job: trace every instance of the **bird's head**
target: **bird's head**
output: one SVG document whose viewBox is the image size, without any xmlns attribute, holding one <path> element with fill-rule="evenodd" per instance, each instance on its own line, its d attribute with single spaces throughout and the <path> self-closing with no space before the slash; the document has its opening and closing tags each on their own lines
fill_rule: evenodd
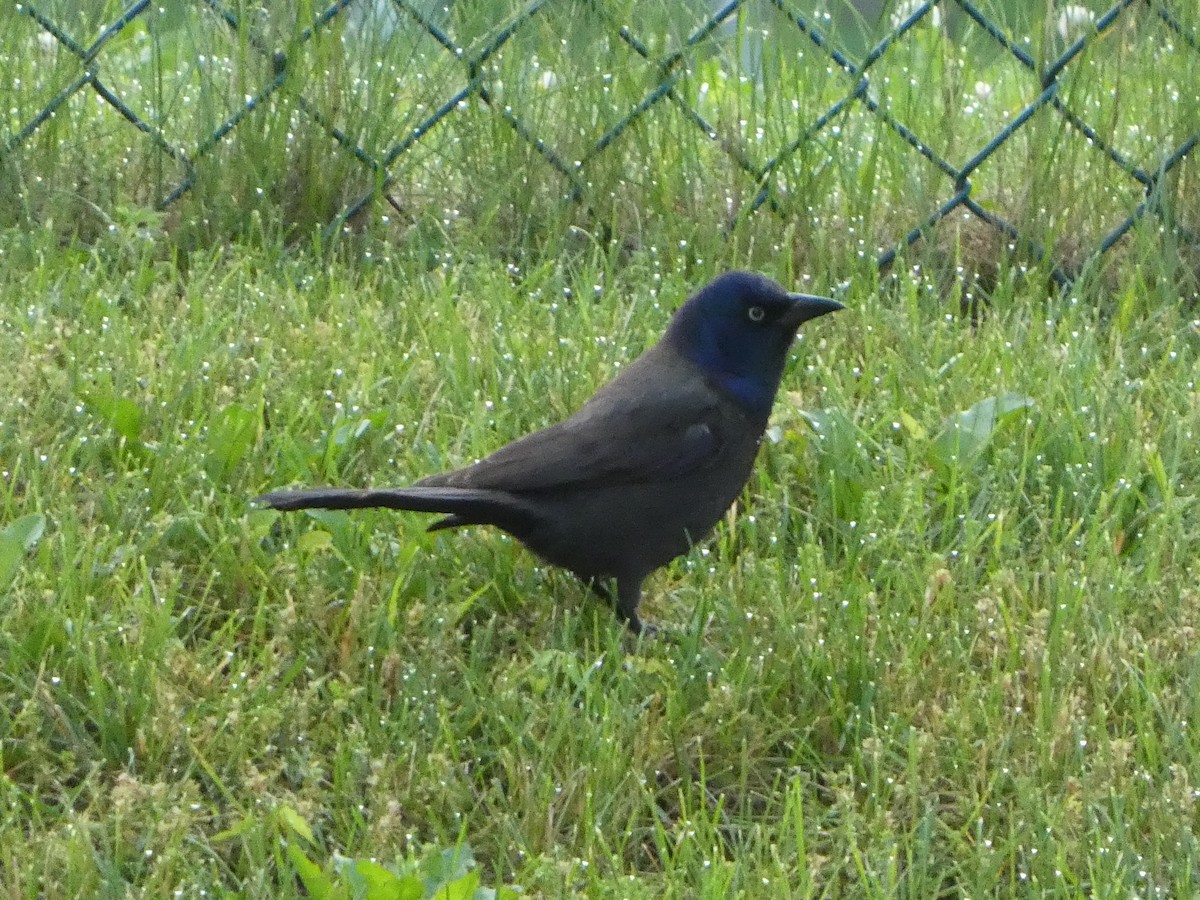
<svg viewBox="0 0 1200 900">
<path fill-rule="evenodd" d="M 678 352 L 699 366 L 705 375 L 726 390 L 751 413 L 765 417 L 769 412 L 780 382 L 790 346 L 800 325 L 808 320 L 845 308 L 833 299 L 788 292 L 776 282 L 760 274 L 743 271 L 734 271 L 719 276 L 687 300 L 675 314 L 664 337 Z"/>
</svg>

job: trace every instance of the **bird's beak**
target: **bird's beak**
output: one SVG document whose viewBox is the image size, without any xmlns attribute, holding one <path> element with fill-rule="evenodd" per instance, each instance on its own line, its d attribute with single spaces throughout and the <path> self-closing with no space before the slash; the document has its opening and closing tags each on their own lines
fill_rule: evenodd
<svg viewBox="0 0 1200 900">
<path fill-rule="evenodd" d="M 842 304 L 830 298 L 796 293 L 790 293 L 788 298 L 793 301 L 793 305 L 786 315 L 786 321 L 794 327 L 798 326 L 807 321 L 845 308 Z"/>
</svg>

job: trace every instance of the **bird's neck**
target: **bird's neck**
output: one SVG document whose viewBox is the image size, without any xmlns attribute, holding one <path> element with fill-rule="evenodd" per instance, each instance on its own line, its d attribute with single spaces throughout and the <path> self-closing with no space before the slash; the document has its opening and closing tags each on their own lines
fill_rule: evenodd
<svg viewBox="0 0 1200 900">
<path fill-rule="evenodd" d="M 736 374 L 709 370 L 705 376 L 713 383 L 730 395 L 751 418 L 765 420 L 769 417 L 778 383 L 764 384 L 761 377 Z"/>
<path fill-rule="evenodd" d="M 782 374 L 782 369 L 763 365 L 761 361 L 747 358 L 745 354 L 723 345 L 717 335 L 697 329 L 676 335 L 668 333 L 666 339 L 677 353 L 697 368 L 706 380 L 731 398 L 748 416 L 765 421 L 769 415 Z"/>
</svg>

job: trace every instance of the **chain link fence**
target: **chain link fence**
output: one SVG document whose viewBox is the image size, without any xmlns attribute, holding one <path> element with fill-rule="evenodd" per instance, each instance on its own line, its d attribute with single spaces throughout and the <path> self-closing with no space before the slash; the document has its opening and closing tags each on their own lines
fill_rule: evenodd
<svg viewBox="0 0 1200 900">
<path fill-rule="evenodd" d="M 730 0 L 712 5 L 553 0 L 435 5 L 419 0 L 339 0 L 323 8 L 298 4 L 285 11 L 213 0 L 125 6 L 48 1 L 16 4 L 0 16 L 4 48 L 0 68 L 13 75 L 0 141 L 9 214 L 38 222 L 56 192 L 69 192 L 108 220 L 128 209 L 155 209 L 174 222 L 204 220 L 210 200 L 226 190 L 242 212 L 251 207 L 321 227 L 330 238 L 371 218 L 415 221 L 431 211 L 446 225 L 488 192 L 514 195 L 472 215 L 568 217 L 611 232 L 646 206 L 735 228 L 766 215 L 802 229 L 838 228 L 882 269 L 953 220 L 1041 265 L 1060 286 L 1068 284 L 1145 219 L 1174 242 L 1196 246 L 1200 193 L 1193 156 L 1200 136 L 1200 44 L 1194 0 L 1121 0 L 1110 7 L 934 0 L 817 11 L 797 0 Z M 685 177 L 667 178 L 662 166 L 685 170 Z"/>
</svg>

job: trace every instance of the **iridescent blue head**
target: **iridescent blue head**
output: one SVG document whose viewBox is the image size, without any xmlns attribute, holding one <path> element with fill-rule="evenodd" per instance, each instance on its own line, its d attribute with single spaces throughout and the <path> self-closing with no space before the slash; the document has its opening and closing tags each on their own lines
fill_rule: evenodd
<svg viewBox="0 0 1200 900">
<path fill-rule="evenodd" d="M 727 391 L 751 414 L 765 418 L 769 413 L 780 382 L 791 344 L 800 325 L 809 320 L 845 307 L 831 299 L 789 292 L 773 280 L 753 272 L 735 271 L 719 276 L 686 301 L 676 313 L 664 337 L 678 352 L 698 365 L 706 377 Z"/>
</svg>

